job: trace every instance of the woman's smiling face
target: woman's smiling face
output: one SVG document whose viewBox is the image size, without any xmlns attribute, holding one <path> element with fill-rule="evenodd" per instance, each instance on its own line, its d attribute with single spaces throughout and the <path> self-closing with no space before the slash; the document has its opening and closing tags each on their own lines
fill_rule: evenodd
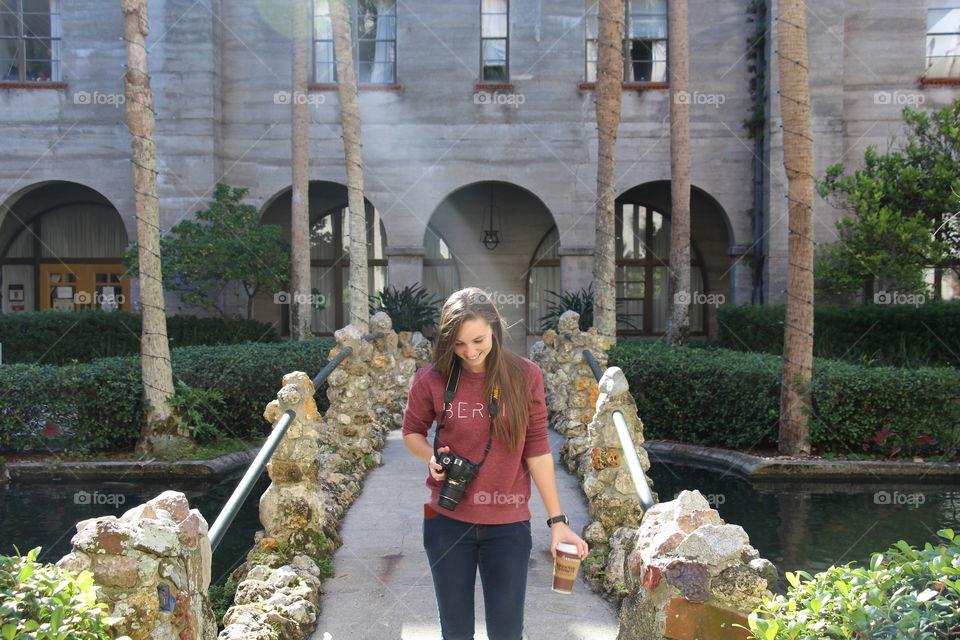
<svg viewBox="0 0 960 640">
<path fill-rule="evenodd" d="M 461 360 L 462 365 L 470 372 L 483 372 L 485 368 L 485 359 L 492 347 L 492 328 L 483 318 L 475 318 L 463 322 L 457 335 L 453 348 L 455 353 Z"/>
</svg>

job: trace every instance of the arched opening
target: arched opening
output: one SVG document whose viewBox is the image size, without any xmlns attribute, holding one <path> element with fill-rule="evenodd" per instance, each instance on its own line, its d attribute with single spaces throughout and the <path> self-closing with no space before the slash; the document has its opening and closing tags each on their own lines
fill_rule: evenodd
<svg viewBox="0 0 960 640">
<path fill-rule="evenodd" d="M 91 188 L 76 183 L 58 181 L 39 184 L 24 190 L 16 200 L 4 206 L 5 213 L 0 224 L 0 312 L 37 311 L 72 311 L 89 309 L 112 310 L 131 310 L 130 281 L 122 264 L 122 257 L 129 244 L 126 229 L 118 211 L 106 197 Z"/>
<path fill-rule="evenodd" d="M 537 247 L 530 262 L 527 289 L 527 300 L 528 326 L 531 332 L 539 332 L 541 328 L 540 320 L 548 311 L 548 306 L 551 301 L 556 302 L 548 292 L 561 293 L 560 270 L 560 260 L 558 252 L 559 240 L 558 228 L 554 225 L 543 237 Z"/>
<path fill-rule="evenodd" d="M 531 314 L 528 310 L 528 279 L 531 260 L 544 236 L 555 224 L 553 216 L 541 199 L 523 187 L 503 181 L 481 181 L 458 188 L 441 201 L 431 215 L 424 240 L 424 285 L 433 293 L 444 298 L 459 287 L 476 286 L 490 293 L 508 328 L 508 346 L 520 353 L 526 353 L 529 333 L 537 331 L 539 327 L 530 325 Z M 439 254 L 441 241 L 446 248 L 446 255 L 439 260 L 430 245 L 435 242 Z"/>
<path fill-rule="evenodd" d="M 669 181 L 657 181 L 634 187 L 616 199 L 616 289 L 618 308 L 618 334 L 626 336 L 648 336 L 661 335 L 665 332 L 669 313 L 670 185 Z M 717 202 L 703 191 L 693 186 L 691 201 L 691 287 L 690 326 L 692 335 L 715 335 L 715 308 L 729 298 L 730 286 L 729 255 L 730 234 L 726 214 Z"/>
<path fill-rule="evenodd" d="M 332 182 L 312 181 L 309 188 L 311 281 L 311 290 L 316 296 L 312 324 L 313 332 L 318 335 L 330 335 L 348 323 L 350 298 L 349 285 L 349 231 L 346 187 Z M 387 285 L 387 262 L 384 252 L 386 244 L 386 233 L 379 213 L 369 201 L 365 201 L 367 235 L 368 293 L 375 296 Z M 285 333 L 289 333 L 289 306 L 286 298 L 259 296 L 254 303 L 254 315 L 257 319 L 279 323 Z M 262 216 L 263 223 L 280 225 L 284 230 L 286 239 L 290 240 L 291 189 L 287 189 L 267 204 Z"/>
</svg>

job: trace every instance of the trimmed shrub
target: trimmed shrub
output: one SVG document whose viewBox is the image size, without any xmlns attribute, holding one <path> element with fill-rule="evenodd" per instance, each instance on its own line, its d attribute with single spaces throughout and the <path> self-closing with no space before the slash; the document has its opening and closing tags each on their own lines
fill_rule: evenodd
<svg viewBox="0 0 960 640">
<path fill-rule="evenodd" d="M 815 307 L 814 356 L 839 359 L 862 364 L 909 367 L 926 366 L 960 366 L 960 301 L 927 303 L 916 306 L 896 304 L 880 304 L 852 307 L 829 305 Z M 718 308 L 719 342 L 724 347 L 737 350 L 781 354 L 783 347 L 784 306 L 726 305 Z"/>
<path fill-rule="evenodd" d="M 3 345 L 4 363 L 66 364 L 72 361 L 87 362 L 100 358 L 136 354 L 140 348 L 141 321 L 139 315 L 126 312 L 82 311 L 65 313 L 43 312 L 0 314 L 0 341 Z M 246 342 L 272 342 L 277 339 L 275 329 L 267 323 L 250 320 L 226 320 L 219 318 L 200 318 L 192 316 L 172 316 L 167 318 L 167 332 L 171 347 L 194 345 L 232 344 Z"/>
<path fill-rule="evenodd" d="M 849 639 L 866 638 L 895 640 L 901 638 L 943 640 L 960 637 L 960 538 L 950 529 L 937 532 L 948 543 L 935 546 L 927 543 L 921 551 L 901 540 L 886 552 L 873 555 L 868 569 L 849 565 L 831 568 L 814 576 L 804 572 L 786 573 L 790 587 L 787 594 L 768 600 L 749 616 L 749 626 L 753 637 L 762 640 L 782 640 L 813 638 Z"/>
<path fill-rule="evenodd" d="M 610 362 L 622 368 L 631 386 L 648 437 L 732 448 L 772 448 L 777 446 L 782 359 L 777 356 L 706 347 L 701 348 L 673 347 L 664 342 L 619 341 L 610 353 Z M 955 457 L 960 439 L 960 371 L 950 368 L 901 369 L 888 367 L 869 367 L 816 358 L 812 383 L 813 413 L 810 423 L 811 443 L 818 452 L 896 457 Z"/>
<path fill-rule="evenodd" d="M 124 356 L 62 366 L 13 364 L 0 367 L 0 396 L 4 399 L 0 411 L 0 450 L 24 451 L 63 448 L 78 451 L 103 449 L 120 450 L 132 447 L 139 436 L 144 407 L 143 403 L 139 356 Z M 314 376 L 326 362 L 333 341 L 316 339 L 307 341 L 266 344 L 250 343 L 215 347 L 198 346 L 173 349 L 171 354 L 175 378 L 193 388 L 219 393 L 223 399 L 223 410 L 216 403 L 199 402 L 190 407 L 193 421 L 211 426 L 227 436 L 247 438 L 265 435 L 269 427 L 261 416 L 265 405 L 274 398 L 284 374 L 300 369 Z M 321 410 L 328 406 L 325 394 L 319 392 L 316 397 Z"/>
<path fill-rule="evenodd" d="M 71 640 L 109 640 L 110 636 L 105 620 L 107 606 L 98 603 L 92 574 L 86 570 L 75 576 L 51 564 L 43 564 L 36 561 L 40 548 L 29 551 L 26 556 L 0 556 L 0 638 L 7 640 L 57 640 L 67 638 Z"/>
</svg>

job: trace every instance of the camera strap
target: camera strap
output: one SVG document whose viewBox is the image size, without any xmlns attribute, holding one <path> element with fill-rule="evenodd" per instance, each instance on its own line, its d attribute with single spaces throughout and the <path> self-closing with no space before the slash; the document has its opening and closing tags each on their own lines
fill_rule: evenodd
<svg viewBox="0 0 960 640">
<path fill-rule="evenodd" d="M 446 425 L 446 414 L 448 410 L 453 414 L 452 403 L 455 398 L 460 376 L 460 366 L 459 357 L 454 356 L 453 362 L 444 393 L 444 406 L 436 428 L 433 446 L 435 458 L 439 459 L 438 447 L 439 433 Z M 499 412 L 500 387 L 495 385 L 488 404 L 489 423 L 488 440 L 483 457 L 478 464 L 478 468 L 483 465 L 491 449 L 494 429 L 494 420 Z"/>
</svg>

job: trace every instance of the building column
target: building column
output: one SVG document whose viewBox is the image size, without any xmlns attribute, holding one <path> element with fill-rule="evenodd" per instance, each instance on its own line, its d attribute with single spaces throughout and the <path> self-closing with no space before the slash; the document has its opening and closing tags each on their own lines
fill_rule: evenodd
<svg viewBox="0 0 960 640">
<path fill-rule="evenodd" d="M 424 247 L 420 246 L 387 246 L 384 251 L 388 262 L 388 284 L 396 289 L 422 284 L 423 280 L 423 269 Z"/>
<path fill-rule="evenodd" d="M 560 274 L 561 290 L 567 292 L 573 292 L 589 287 L 593 280 L 593 263 L 594 247 L 564 246 L 558 249 L 558 254 L 560 258 Z"/>
</svg>

